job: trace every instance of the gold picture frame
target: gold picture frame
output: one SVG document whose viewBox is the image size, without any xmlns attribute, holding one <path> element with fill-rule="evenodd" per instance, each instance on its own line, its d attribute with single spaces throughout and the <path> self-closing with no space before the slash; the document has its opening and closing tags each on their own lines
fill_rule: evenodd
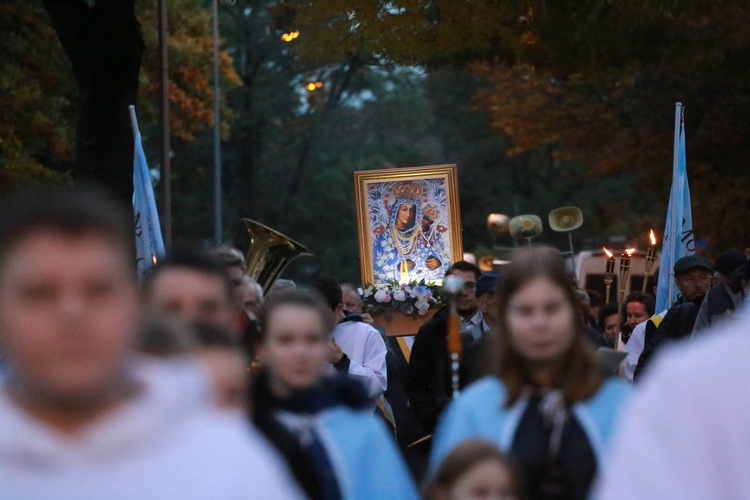
<svg viewBox="0 0 750 500">
<path fill-rule="evenodd" d="M 453 263 L 463 258 L 456 164 L 360 171 L 354 172 L 355 189 L 360 251 L 362 285 L 395 281 L 401 283 L 424 280 L 430 282 L 440 284 L 448 267 Z"/>
</svg>

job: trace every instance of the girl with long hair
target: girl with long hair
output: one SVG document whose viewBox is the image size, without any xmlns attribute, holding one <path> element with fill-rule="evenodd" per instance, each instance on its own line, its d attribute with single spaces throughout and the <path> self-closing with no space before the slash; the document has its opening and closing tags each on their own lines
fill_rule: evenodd
<svg viewBox="0 0 750 500">
<path fill-rule="evenodd" d="M 331 311 L 315 292 L 289 291 L 272 298 L 266 305 L 261 317 L 261 342 L 257 352 L 264 368 L 255 381 L 252 397 L 252 419 L 257 427 L 279 451 L 307 495 L 314 499 L 365 498 L 414 499 L 418 496 L 413 481 L 392 437 L 373 414 L 364 388 L 358 381 L 342 376 L 331 379 L 324 374 L 334 321 Z"/>
<path fill-rule="evenodd" d="M 585 339 L 582 324 L 578 321 L 575 285 L 559 252 L 547 247 L 518 250 L 498 286 L 498 307 L 499 327 L 494 334 L 493 354 L 489 370 L 492 374 L 469 387 L 445 412 L 434 438 L 431 463 L 433 469 L 453 448 L 466 439 L 477 438 L 490 440 L 519 461 L 529 496 L 536 498 L 585 498 L 594 479 L 616 424 L 616 419 L 631 390 L 624 380 L 607 377 L 597 363 L 592 349 Z"/>
</svg>

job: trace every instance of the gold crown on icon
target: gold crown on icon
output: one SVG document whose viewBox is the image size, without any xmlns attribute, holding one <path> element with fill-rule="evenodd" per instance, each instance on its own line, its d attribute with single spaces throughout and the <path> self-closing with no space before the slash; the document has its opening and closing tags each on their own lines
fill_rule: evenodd
<svg viewBox="0 0 750 500">
<path fill-rule="evenodd" d="M 399 184 L 393 187 L 392 191 L 397 201 L 405 199 L 410 200 L 418 200 L 420 197 L 422 192 L 422 188 L 420 185 L 413 183 L 406 183 L 402 184 Z"/>
</svg>

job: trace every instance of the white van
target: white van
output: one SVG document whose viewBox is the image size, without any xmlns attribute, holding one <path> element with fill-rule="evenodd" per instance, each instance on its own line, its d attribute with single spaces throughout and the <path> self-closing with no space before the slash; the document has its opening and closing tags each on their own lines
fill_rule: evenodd
<svg viewBox="0 0 750 500">
<path fill-rule="evenodd" d="M 605 293 L 606 287 L 604 281 L 607 257 L 603 250 L 587 250 L 577 253 L 575 259 L 575 273 L 579 287 L 585 290 L 595 290 L 600 293 L 602 299 L 606 300 Z M 632 291 L 641 291 L 645 272 L 646 250 L 638 252 L 631 257 L 631 264 L 628 279 L 625 285 L 625 296 Z M 624 249 L 607 249 L 615 255 L 615 265 L 614 278 L 610 292 L 610 302 L 616 302 L 618 298 L 620 256 Z M 657 253 L 655 261 L 650 271 L 645 292 L 653 294 L 654 278 L 654 273 L 658 272 L 660 254 Z"/>
</svg>

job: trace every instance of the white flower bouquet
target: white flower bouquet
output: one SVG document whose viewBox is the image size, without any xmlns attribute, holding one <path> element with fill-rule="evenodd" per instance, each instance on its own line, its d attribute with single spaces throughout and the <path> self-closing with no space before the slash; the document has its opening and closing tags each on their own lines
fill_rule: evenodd
<svg viewBox="0 0 750 500">
<path fill-rule="evenodd" d="M 408 316 L 425 315 L 431 307 L 436 307 L 442 305 L 443 299 L 438 285 L 427 283 L 423 280 L 419 282 L 414 281 L 406 284 L 400 284 L 395 281 L 366 285 L 364 289 L 358 289 L 363 301 L 365 311 L 373 316 L 380 315 L 389 315 L 394 311 L 399 311 Z"/>
</svg>

